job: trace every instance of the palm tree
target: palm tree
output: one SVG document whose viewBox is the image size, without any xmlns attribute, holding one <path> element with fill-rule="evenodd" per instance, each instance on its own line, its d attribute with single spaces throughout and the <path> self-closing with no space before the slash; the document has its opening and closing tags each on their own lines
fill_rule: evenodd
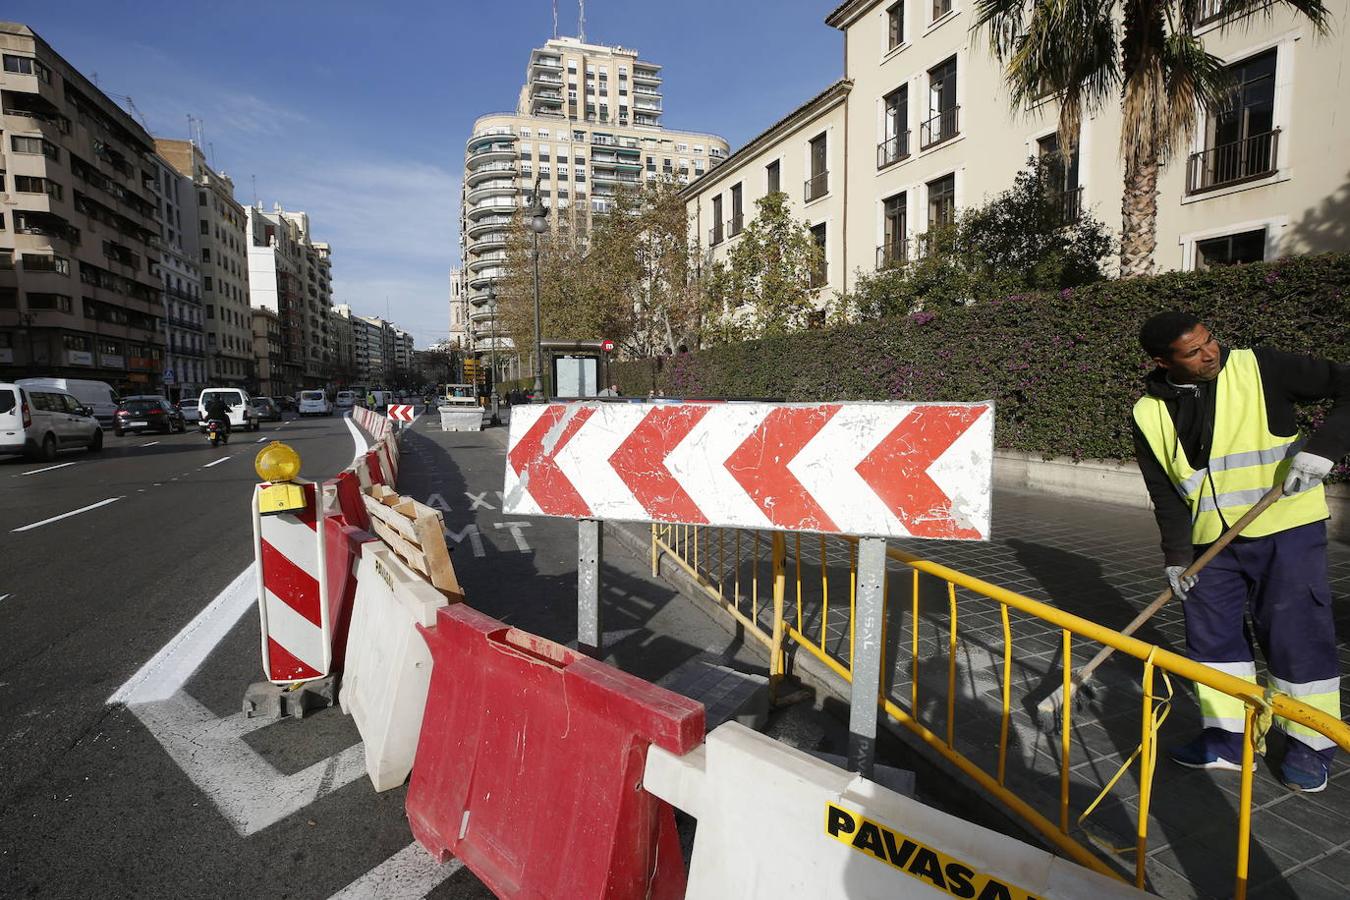
<svg viewBox="0 0 1350 900">
<path fill-rule="evenodd" d="M 1319 0 L 1029 0 L 976 0 L 977 28 L 988 28 L 992 52 L 1003 66 L 1014 110 L 1051 95 L 1059 100 L 1059 138 L 1066 157 L 1076 151 L 1080 122 L 1119 96 L 1123 108 L 1120 150 L 1125 167 L 1122 207 L 1121 275 L 1150 274 L 1156 242 L 1157 180 L 1160 168 L 1193 135 L 1200 109 L 1219 111 L 1230 95 L 1230 80 L 1222 60 L 1206 52 L 1193 30 L 1218 5 L 1229 24 L 1254 14 L 1270 16 L 1278 5 L 1290 7 L 1305 15 L 1321 35 L 1327 31 L 1329 12 Z"/>
</svg>

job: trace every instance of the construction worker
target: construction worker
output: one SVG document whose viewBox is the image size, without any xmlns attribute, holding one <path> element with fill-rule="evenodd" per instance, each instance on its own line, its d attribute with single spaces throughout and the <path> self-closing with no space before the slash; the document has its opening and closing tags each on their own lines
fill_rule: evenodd
<svg viewBox="0 0 1350 900">
<path fill-rule="evenodd" d="M 1187 312 L 1166 312 L 1151 317 L 1140 329 L 1140 343 L 1157 365 L 1132 413 L 1137 459 L 1154 504 L 1170 589 L 1183 603 L 1188 657 L 1255 684 L 1256 670 L 1247 617 L 1266 660 L 1272 688 L 1339 719 L 1339 673 L 1326 554 L 1328 508 L 1321 482 L 1350 447 L 1350 365 L 1272 350 L 1223 348 L 1199 319 Z M 1169 751 L 1173 761 L 1192 768 L 1241 769 L 1244 702 L 1196 684 L 1204 730 L 1193 741 Z M 1276 718 L 1275 724 L 1286 736 L 1280 779 L 1293 791 L 1317 792 L 1325 789 L 1335 744 L 1306 726 Z M 1285 496 L 1264 511 L 1198 574 L 1182 578 L 1188 564 L 1279 482 Z M 1295 403 L 1328 399 L 1335 403 L 1318 432 L 1305 440 L 1295 423 Z"/>
</svg>

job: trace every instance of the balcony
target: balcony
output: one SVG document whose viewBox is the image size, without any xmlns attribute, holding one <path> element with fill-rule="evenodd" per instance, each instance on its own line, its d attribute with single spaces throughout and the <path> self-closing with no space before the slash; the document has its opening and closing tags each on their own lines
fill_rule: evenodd
<svg viewBox="0 0 1350 900">
<path fill-rule="evenodd" d="M 1187 170 L 1187 194 L 1195 194 L 1258 179 L 1274 174 L 1277 170 L 1279 128 L 1237 141 L 1219 145 L 1190 155 Z"/>
<path fill-rule="evenodd" d="M 812 289 L 816 289 L 826 286 L 828 282 L 828 263 L 822 261 L 810 274 L 808 286 Z"/>
<path fill-rule="evenodd" d="M 709 232 L 709 246 L 713 247 L 719 244 L 723 241 L 723 228 L 720 221 L 712 227 Z"/>
<path fill-rule="evenodd" d="M 491 162 L 510 161 L 516 159 L 516 151 L 513 143 L 498 140 L 491 143 L 480 145 L 468 151 L 468 161 L 471 168 L 475 168 L 479 165 Z"/>
<path fill-rule="evenodd" d="M 727 222 L 727 232 L 729 237 L 734 237 L 738 235 L 742 232 L 744 224 L 744 216 L 740 213 L 735 213 Z"/>
<path fill-rule="evenodd" d="M 804 186 L 804 202 L 810 202 L 826 195 L 829 191 L 828 178 L 828 170 L 818 173 L 805 181 Z"/>
<path fill-rule="evenodd" d="M 475 238 L 494 228 L 498 228 L 505 225 L 509 225 L 512 220 L 512 216 L 508 215 L 497 215 L 482 218 L 475 222 L 467 228 L 466 233 L 469 238 Z"/>
<path fill-rule="evenodd" d="M 481 200 L 497 196 L 513 196 L 517 190 L 515 178 L 509 179 L 500 179 L 482 183 L 468 192 L 466 199 L 470 204 L 474 204 Z"/>
<path fill-rule="evenodd" d="M 562 67 L 562 58 L 554 56 L 542 54 L 533 56 L 531 63 L 532 67 L 536 69 L 547 70 L 556 70 L 561 71 Z"/>
<path fill-rule="evenodd" d="M 876 269 L 881 270 L 900 267 L 908 262 L 909 255 L 907 242 L 900 240 L 895 240 L 877 247 L 876 256 Z"/>
<path fill-rule="evenodd" d="M 474 259 L 469 262 L 469 268 L 471 272 L 477 273 L 490 266 L 497 265 L 504 263 L 507 257 L 506 252 L 497 252 L 483 255 Z"/>
<path fill-rule="evenodd" d="M 486 289 L 494 279 L 504 277 L 506 273 L 505 267 L 499 266 L 498 267 L 488 268 L 473 274 L 469 280 L 469 285 L 471 289 Z"/>
<path fill-rule="evenodd" d="M 959 134 L 959 106 L 954 106 L 940 111 L 921 124 L 921 149 L 925 150 L 938 145 L 951 139 Z"/>
<path fill-rule="evenodd" d="M 656 69 L 643 69 L 635 68 L 633 72 L 633 80 L 636 89 L 636 83 L 660 84 L 662 80 Z"/>
<path fill-rule="evenodd" d="M 494 250 L 504 248 L 507 242 L 507 232 L 500 230 L 485 233 L 469 245 L 468 250 L 470 254 L 485 253 Z"/>
<path fill-rule="evenodd" d="M 552 74 L 545 68 L 536 69 L 531 79 L 533 84 L 542 85 L 560 86 L 564 83 L 561 76 Z"/>
<path fill-rule="evenodd" d="M 492 197 L 469 207 L 467 214 L 471 220 L 476 220 L 488 214 L 514 210 L 518 207 L 517 197 Z"/>
<path fill-rule="evenodd" d="M 517 138 L 510 126 L 493 126 L 475 131 L 466 144 L 466 149 L 471 150 L 483 144 L 496 142 L 503 143 L 514 142 Z M 501 115 L 512 115 L 515 113 L 505 113 Z"/>
<path fill-rule="evenodd" d="M 909 145 L 910 131 L 906 130 L 878 144 L 877 153 L 877 168 L 881 169 L 907 158 L 911 155 Z"/>
<path fill-rule="evenodd" d="M 519 173 L 515 161 L 509 162 L 494 162 L 474 169 L 468 172 L 465 178 L 465 186 L 472 187 L 491 177 L 501 177 L 505 176 L 514 177 Z"/>
</svg>

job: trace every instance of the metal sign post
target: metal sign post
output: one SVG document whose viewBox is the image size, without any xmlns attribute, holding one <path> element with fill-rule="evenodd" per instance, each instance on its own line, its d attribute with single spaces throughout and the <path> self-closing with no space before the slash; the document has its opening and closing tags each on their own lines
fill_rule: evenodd
<svg viewBox="0 0 1350 900">
<path fill-rule="evenodd" d="M 854 644 L 851 686 L 848 752 L 848 768 L 871 780 L 873 774 L 878 717 L 878 697 L 881 681 L 881 662 L 885 591 L 886 541 L 880 538 L 863 538 L 859 540 Z"/>
<path fill-rule="evenodd" d="M 595 519 L 581 519 L 578 523 L 578 607 L 577 644 L 580 651 L 596 658 L 602 658 L 602 643 L 601 588 L 600 568 L 603 556 L 603 522 Z"/>
</svg>

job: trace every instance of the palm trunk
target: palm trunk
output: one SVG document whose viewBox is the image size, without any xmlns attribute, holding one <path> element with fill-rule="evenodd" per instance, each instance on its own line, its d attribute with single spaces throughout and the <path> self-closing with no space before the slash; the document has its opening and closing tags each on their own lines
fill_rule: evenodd
<svg viewBox="0 0 1350 900">
<path fill-rule="evenodd" d="M 1154 252 L 1156 248 L 1157 180 L 1160 168 L 1157 153 L 1147 153 L 1135 163 L 1127 162 L 1122 207 L 1121 264 L 1120 274 L 1125 277 L 1152 274 L 1154 267 Z"/>
</svg>

